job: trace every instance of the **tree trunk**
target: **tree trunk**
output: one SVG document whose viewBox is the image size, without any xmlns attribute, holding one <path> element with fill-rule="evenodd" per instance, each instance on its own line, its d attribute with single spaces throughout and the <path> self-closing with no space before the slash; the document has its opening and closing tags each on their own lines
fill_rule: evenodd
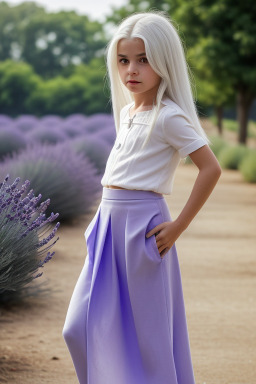
<svg viewBox="0 0 256 384">
<path fill-rule="evenodd" d="M 250 108 L 252 104 L 254 96 L 246 87 L 241 87 L 238 89 L 237 100 L 237 118 L 239 125 L 239 135 L 238 139 L 239 143 L 244 144 L 246 144 L 247 138 L 248 119 Z"/>
<path fill-rule="evenodd" d="M 216 106 L 215 109 L 215 111 L 217 119 L 217 123 L 218 131 L 219 135 L 222 135 L 223 129 L 222 120 L 223 122 L 223 107 L 221 106 Z"/>
</svg>

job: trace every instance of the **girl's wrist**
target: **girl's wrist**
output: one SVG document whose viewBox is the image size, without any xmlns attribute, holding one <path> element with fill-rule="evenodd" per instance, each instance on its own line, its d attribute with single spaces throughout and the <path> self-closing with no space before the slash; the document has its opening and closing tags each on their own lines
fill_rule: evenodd
<svg viewBox="0 0 256 384">
<path fill-rule="evenodd" d="M 177 230 L 180 234 L 185 231 L 188 226 L 188 223 L 180 218 L 181 217 L 177 217 L 174 221 L 175 225 L 177 229 Z"/>
</svg>

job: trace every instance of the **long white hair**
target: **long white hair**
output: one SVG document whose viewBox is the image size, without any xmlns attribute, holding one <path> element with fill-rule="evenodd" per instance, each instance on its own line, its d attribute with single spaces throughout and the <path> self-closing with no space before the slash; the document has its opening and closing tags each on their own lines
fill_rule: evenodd
<svg viewBox="0 0 256 384">
<path fill-rule="evenodd" d="M 162 11 L 153 11 L 149 12 L 136 13 L 128 17 L 121 22 L 109 43 L 106 50 L 106 61 L 111 90 L 112 106 L 116 129 L 118 134 L 120 122 L 120 111 L 126 105 L 134 101 L 133 95 L 123 84 L 120 78 L 117 65 L 117 45 L 120 39 L 141 38 L 144 43 L 146 56 L 151 67 L 162 79 L 159 86 L 153 110 L 153 114 L 148 135 L 144 143 L 146 144 L 152 131 L 154 125 L 159 111 L 162 98 L 165 95 L 172 100 L 183 109 L 197 133 L 210 143 L 200 123 L 193 97 L 188 72 L 190 69 L 186 61 L 182 43 L 176 30 L 168 16 Z"/>
</svg>

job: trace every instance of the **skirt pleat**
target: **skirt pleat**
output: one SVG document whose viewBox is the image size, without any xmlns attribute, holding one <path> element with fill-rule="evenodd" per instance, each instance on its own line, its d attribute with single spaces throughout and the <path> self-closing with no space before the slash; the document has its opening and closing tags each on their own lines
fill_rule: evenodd
<svg viewBox="0 0 256 384">
<path fill-rule="evenodd" d="M 113 189 L 103 187 L 102 199 L 96 213 L 85 231 L 85 238 L 87 246 L 87 256 L 71 298 L 63 330 L 63 335 L 70 352 L 80 384 L 195 384 L 191 358 L 187 325 L 179 264 L 175 245 L 161 258 L 154 235 L 147 239 L 145 234 L 160 223 L 172 220 L 164 197 L 152 191 Z"/>
</svg>

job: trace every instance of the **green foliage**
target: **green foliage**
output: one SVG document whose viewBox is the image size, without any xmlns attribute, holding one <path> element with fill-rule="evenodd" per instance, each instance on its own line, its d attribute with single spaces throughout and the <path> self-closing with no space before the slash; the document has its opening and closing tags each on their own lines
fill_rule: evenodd
<svg viewBox="0 0 256 384">
<path fill-rule="evenodd" d="M 247 154 L 249 155 L 245 156 L 239 167 L 239 169 L 241 172 L 245 180 L 251 183 L 256 183 L 256 150 L 252 150 Z"/>
<path fill-rule="evenodd" d="M 191 156 L 188 156 L 183 160 L 184 164 L 193 164 L 193 162 L 190 157 Z"/>
<path fill-rule="evenodd" d="M 235 120 L 224 118 L 223 120 L 222 118 L 223 129 L 231 132 L 238 133 L 239 127 L 238 122 Z M 253 120 L 249 120 L 248 125 L 248 137 L 253 138 L 255 138 L 256 136 L 256 124 Z M 209 118 L 212 122 L 212 123 L 216 125 L 217 124 L 217 120 L 216 116 L 210 116 Z"/>
<path fill-rule="evenodd" d="M 115 24 L 117 24 L 124 18 L 135 12 L 142 12 L 151 10 L 170 11 L 173 5 L 169 3 L 171 2 L 167 0 L 148 0 L 144 1 L 136 0 L 130 0 L 129 3 L 124 5 L 125 6 L 118 7 L 112 6 L 112 12 L 107 18 L 107 22 L 111 22 Z"/>
<path fill-rule="evenodd" d="M 234 132 L 238 132 L 238 122 L 234 120 L 228 119 L 223 119 L 224 128 L 229 131 Z"/>
<path fill-rule="evenodd" d="M 228 146 L 228 143 L 222 138 L 218 136 L 212 136 L 214 137 L 210 137 L 211 144 L 210 145 L 211 149 L 217 158 L 220 152 L 224 147 Z"/>
<path fill-rule="evenodd" d="M 218 157 L 220 164 L 223 168 L 230 169 L 238 169 L 239 166 L 241 162 L 246 155 L 250 150 L 246 147 L 242 145 L 238 145 L 236 146 L 227 146 L 223 148 L 219 151 Z"/>
<path fill-rule="evenodd" d="M 231 2 L 230 0 L 200 1 L 169 0 L 168 3 L 175 5 L 173 15 L 184 34 L 188 49 L 187 56 L 190 67 L 194 69 L 199 102 L 212 104 L 216 106 L 233 105 L 239 97 L 240 117 L 250 107 L 252 101 L 256 94 L 256 54 L 256 25 L 254 21 L 256 13 L 256 2 L 252 0 L 244 2 Z M 241 118 L 239 122 L 239 141 L 244 143 L 247 135 L 247 124 Z"/>
<path fill-rule="evenodd" d="M 194 60 L 200 60 L 200 65 L 204 59 L 205 70 L 211 72 L 214 79 L 227 82 L 235 87 L 241 84 L 245 84 L 255 91 L 255 84 L 256 70 L 253 64 L 256 60 L 256 25 L 254 22 L 256 11 L 256 3 L 252 0 L 245 2 L 233 3 L 228 0 L 206 1 L 186 2 L 182 0 L 175 0 L 178 5 L 177 19 L 180 23 L 189 45 L 193 46 Z M 196 22 L 197 28 L 194 28 Z"/>
<path fill-rule="evenodd" d="M 38 87 L 40 82 L 40 78 L 35 74 L 32 68 L 29 64 L 21 62 L 15 62 L 11 60 L 7 60 L 4 62 L 0 62 L 0 108 L 1 112 L 9 115 L 18 114 L 24 114 L 29 112 L 29 108 L 27 102 L 32 92 Z"/>
<path fill-rule="evenodd" d="M 40 116 L 48 114 L 57 114 L 61 116 L 66 116 L 75 113 L 81 113 L 89 115 L 99 112 L 109 113 L 112 109 L 108 103 L 109 99 L 109 95 L 104 86 L 105 67 L 103 59 L 93 59 L 89 65 L 80 64 L 76 68 L 69 77 L 65 77 L 59 76 L 48 80 L 44 80 L 35 74 L 31 66 L 25 63 L 18 62 L 18 63 L 8 60 L 4 62 L 0 62 L 0 112 L 12 116 L 26 113 Z"/>
<path fill-rule="evenodd" d="M 249 122 L 248 132 L 248 136 L 251 137 L 256 138 L 256 122 L 251 120 Z"/>
<path fill-rule="evenodd" d="M 1 26 L 0 35 L 0 60 L 12 59 L 26 61 L 34 68 L 35 72 L 45 78 L 49 78 L 61 74 L 62 70 L 68 67 L 75 67 L 76 64 L 84 63 L 88 64 L 93 58 L 102 55 L 102 51 L 106 44 L 106 40 L 103 31 L 103 26 L 98 22 L 89 20 L 87 16 L 77 14 L 73 11 L 68 12 L 46 13 L 44 8 L 33 3 L 25 3 L 15 6 L 10 6 L 4 2 L 0 2 L 0 22 Z"/>
</svg>

